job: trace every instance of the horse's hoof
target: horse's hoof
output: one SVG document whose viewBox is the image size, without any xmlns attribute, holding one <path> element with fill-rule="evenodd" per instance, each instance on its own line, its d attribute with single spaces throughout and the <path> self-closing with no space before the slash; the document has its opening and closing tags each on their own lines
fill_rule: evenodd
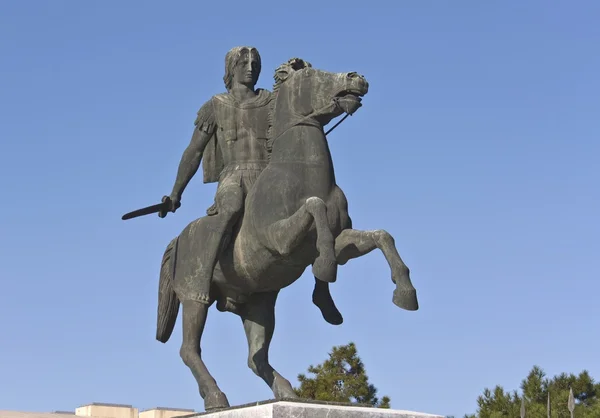
<svg viewBox="0 0 600 418">
<path fill-rule="evenodd" d="M 418 302 L 415 289 L 403 290 L 395 289 L 393 295 L 393 303 L 397 306 L 405 310 L 414 311 L 418 310 Z"/>
<path fill-rule="evenodd" d="M 298 395 L 292 392 L 290 393 L 284 394 L 278 397 L 276 397 L 277 400 L 284 401 L 293 401 L 299 399 L 301 399 Z"/>
<path fill-rule="evenodd" d="M 332 307 L 334 308 L 330 310 L 321 309 L 321 311 L 322 315 L 326 322 L 332 325 L 341 325 L 343 322 L 343 317 L 339 311 L 336 307 Z"/>
<path fill-rule="evenodd" d="M 230 405 L 226 396 L 224 393 L 219 391 L 220 392 L 211 392 L 207 394 L 204 398 L 204 407 L 206 412 L 212 411 L 229 408 Z"/>
<path fill-rule="evenodd" d="M 313 303 L 318 307 L 325 321 L 332 325 L 341 325 L 343 322 L 343 317 L 337 308 L 333 303 L 333 302 L 325 304 L 322 303 L 313 299 Z"/>
<path fill-rule="evenodd" d="M 341 325 L 343 322 L 343 317 L 337 308 L 334 302 L 329 293 L 324 294 L 319 292 L 315 289 L 313 293 L 313 302 L 319 309 L 325 321 L 332 325 Z"/>
<path fill-rule="evenodd" d="M 280 376 L 276 376 L 274 381 L 273 392 L 277 400 L 284 400 L 299 399 L 299 396 L 295 392 L 288 380 Z"/>
<path fill-rule="evenodd" d="M 337 269 L 338 265 L 336 259 L 327 259 L 322 257 L 318 257 L 313 264 L 312 270 L 313 274 L 317 279 L 328 283 L 332 283 L 336 281 L 337 275 Z"/>
</svg>

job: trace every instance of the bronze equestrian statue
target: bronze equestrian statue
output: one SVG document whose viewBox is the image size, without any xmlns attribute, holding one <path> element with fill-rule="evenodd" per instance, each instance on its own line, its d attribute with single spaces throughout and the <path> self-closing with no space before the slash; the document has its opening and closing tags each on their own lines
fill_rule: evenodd
<svg viewBox="0 0 600 418">
<path fill-rule="evenodd" d="M 297 397 L 289 381 L 280 375 L 269 363 L 268 352 L 275 325 L 275 304 L 279 291 L 296 281 L 310 264 L 316 280 L 315 292 L 328 291 L 327 284 L 336 281 L 337 266 L 380 248 L 390 267 L 394 286 L 393 303 L 406 310 L 418 310 L 416 291 L 411 282 L 408 269 L 398 253 L 392 236 L 384 230 L 363 231 L 354 229 L 348 213 L 346 196 L 337 185 L 324 127 L 333 119 L 344 114 L 353 114 L 361 105 L 361 97 L 369 92 L 366 79 L 355 73 L 332 73 L 315 69 L 306 61 L 295 58 L 279 66 L 275 73 L 275 83 L 268 106 L 268 127 L 266 146 L 268 163 L 259 169 L 251 187 L 241 186 L 245 178 L 253 174 L 236 173 L 234 183 L 247 193 L 242 212 L 232 215 L 230 238 L 221 241 L 211 281 L 207 299 L 200 302 L 191 291 L 206 273 L 206 247 L 223 229 L 212 217 L 230 209 L 217 196 L 213 214 L 193 221 L 168 245 L 163 257 L 160 275 L 157 330 L 156 339 L 167 342 L 174 328 L 180 302 L 183 306 L 183 340 L 180 355 L 195 377 L 207 411 L 229 407 L 227 398 L 207 369 L 202 359 L 200 345 L 209 306 L 216 301 L 221 310 L 230 310 L 241 317 L 249 345 L 248 366 L 268 384 L 277 399 Z M 176 193 L 159 204 L 136 212 L 158 212 L 162 215 L 177 208 L 178 202 Z M 177 179 L 183 184 L 190 180 L 184 173 Z M 223 131 L 223 138 L 234 138 Z M 203 132 L 204 121 L 199 130 Z"/>
</svg>

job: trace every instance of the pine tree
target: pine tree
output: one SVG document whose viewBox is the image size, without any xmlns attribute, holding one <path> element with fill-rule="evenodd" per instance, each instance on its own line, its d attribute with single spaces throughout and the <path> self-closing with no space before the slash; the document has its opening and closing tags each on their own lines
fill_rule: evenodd
<svg viewBox="0 0 600 418">
<path fill-rule="evenodd" d="M 351 342 L 347 345 L 333 347 L 328 359 L 323 363 L 316 366 L 310 366 L 307 371 L 315 377 L 307 377 L 304 373 L 297 376 L 301 386 L 295 389 L 298 396 L 305 399 L 351 403 L 369 404 L 379 408 L 390 408 L 390 397 L 384 396 L 380 399 L 376 396 L 377 390 L 373 384 L 369 383 L 364 365 L 358 356 L 355 344 Z"/>
<path fill-rule="evenodd" d="M 596 383 L 586 370 L 577 375 L 563 373 L 549 379 L 540 367 L 534 366 L 527 376 L 520 384 L 521 396 L 515 391 L 511 393 L 505 392 L 501 386 L 496 386 L 492 392 L 486 388 L 482 395 L 478 397 L 478 412 L 474 415 L 465 415 L 465 418 L 512 418 L 520 416 L 519 411 L 523 395 L 525 400 L 527 418 L 547 418 L 547 409 L 548 395 L 550 398 L 552 418 L 571 418 L 567 406 L 569 392 L 572 387 L 575 399 L 575 418 L 600 418 L 600 383 Z"/>
</svg>

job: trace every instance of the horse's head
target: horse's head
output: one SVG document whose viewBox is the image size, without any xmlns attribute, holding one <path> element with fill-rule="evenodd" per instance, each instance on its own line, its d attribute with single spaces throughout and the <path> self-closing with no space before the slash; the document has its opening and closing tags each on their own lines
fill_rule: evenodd
<svg viewBox="0 0 600 418">
<path fill-rule="evenodd" d="M 347 73 L 334 73 L 315 69 L 307 62 L 301 59 L 294 58 L 278 67 L 275 74 L 275 83 L 273 91 L 277 94 L 274 112 L 274 135 L 280 134 L 290 126 L 286 125 L 311 120 L 324 126 L 334 118 L 344 113 L 353 114 L 361 105 L 361 99 L 368 91 L 368 83 L 364 77 L 353 72 Z"/>
</svg>

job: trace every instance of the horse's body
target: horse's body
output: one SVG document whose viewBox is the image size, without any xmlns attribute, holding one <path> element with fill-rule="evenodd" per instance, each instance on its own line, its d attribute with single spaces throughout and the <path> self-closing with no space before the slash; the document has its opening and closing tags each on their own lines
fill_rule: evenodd
<svg viewBox="0 0 600 418">
<path fill-rule="evenodd" d="M 276 372 L 268 363 L 268 350 L 274 327 L 274 307 L 278 292 L 298 279 L 311 263 L 316 278 L 324 282 L 335 282 L 338 265 L 378 248 L 382 250 L 392 270 L 392 279 L 396 284 L 393 303 L 411 311 L 418 308 L 415 290 L 410 281 L 408 270 L 395 249 L 393 239 L 386 231 L 360 231 L 352 229 L 345 196 L 336 183 L 331 157 L 323 126 L 344 112 L 352 113 L 360 107 L 359 97 L 367 93 L 368 85 L 364 78 L 354 73 L 335 74 L 313 69 L 302 60 L 291 60 L 277 70 L 270 144 L 272 148 L 270 163 L 261 174 L 246 199 L 244 215 L 214 272 L 213 285 L 214 300 L 232 300 L 242 307 L 236 312 L 242 318 L 249 343 L 249 365 L 272 389 L 277 398 L 296 397 L 290 383 Z M 184 339 L 181 356 L 196 378 L 207 410 L 228 407 L 228 401 L 202 362 L 199 346 L 208 306 L 192 301 L 182 292 L 175 293 L 172 286 L 174 281 L 194 280 L 192 272 L 198 270 L 195 251 L 201 251 L 206 225 L 202 218 L 193 222 L 170 244 L 165 253 L 161 275 L 157 339 L 165 343 L 171 334 L 181 300 L 183 304 Z M 178 277 L 179 263 L 185 263 L 185 277 Z"/>
</svg>

